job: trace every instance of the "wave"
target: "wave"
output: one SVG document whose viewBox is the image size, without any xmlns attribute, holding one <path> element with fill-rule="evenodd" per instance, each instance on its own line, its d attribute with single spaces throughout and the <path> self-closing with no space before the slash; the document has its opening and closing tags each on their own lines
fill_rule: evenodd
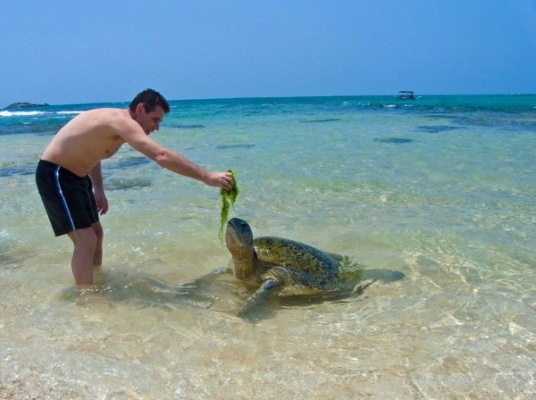
<svg viewBox="0 0 536 400">
<path fill-rule="evenodd" d="M 42 111 L 13 111 L 1 110 L 0 113 L 0 117 L 24 116 L 28 116 L 43 115 L 46 113 Z"/>
<path fill-rule="evenodd" d="M 4 118 L 15 117 L 35 117 L 37 116 L 46 118 L 50 118 L 59 117 L 64 118 L 67 116 L 74 116 L 79 114 L 83 112 L 82 110 L 72 111 L 16 111 L 0 110 L 0 117 L 6 117 Z"/>
<path fill-rule="evenodd" d="M 60 115 L 75 115 L 83 113 L 85 111 L 58 111 L 57 114 Z"/>
</svg>

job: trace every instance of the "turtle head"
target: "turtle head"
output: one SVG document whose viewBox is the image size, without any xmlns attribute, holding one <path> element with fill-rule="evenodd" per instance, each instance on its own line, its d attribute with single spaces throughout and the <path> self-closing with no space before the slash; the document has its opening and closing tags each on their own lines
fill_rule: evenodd
<svg viewBox="0 0 536 400">
<path fill-rule="evenodd" d="M 253 245 L 253 234 L 251 228 L 247 222 L 238 218 L 233 218 L 228 221 L 225 234 L 225 239 L 226 245 L 233 258 L 234 270 L 235 276 L 240 279 L 245 279 L 253 273 L 255 264 L 255 251 Z"/>
</svg>

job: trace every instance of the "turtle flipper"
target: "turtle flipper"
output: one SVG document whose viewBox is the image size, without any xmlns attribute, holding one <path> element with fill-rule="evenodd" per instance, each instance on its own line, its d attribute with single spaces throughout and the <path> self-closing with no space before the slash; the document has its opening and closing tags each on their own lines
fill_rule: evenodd
<svg viewBox="0 0 536 400">
<path fill-rule="evenodd" d="M 183 292 L 187 293 L 193 289 L 193 291 L 203 286 L 209 285 L 218 279 L 221 275 L 230 273 L 229 266 L 225 266 L 216 269 L 213 271 L 192 281 L 182 284 L 181 288 Z"/>
<path fill-rule="evenodd" d="M 247 303 L 242 310 L 238 313 L 238 317 L 242 318 L 248 322 L 253 323 L 258 322 L 262 317 L 262 310 L 264 306 L 270 297 L 273 292 L 281 283 L 274 279 L 267 279 L 262 285 L 254 294 L 254 295 L 249 298 Z"/>
<path fill-rule="evenodd" d="M 175 300 L 180 303 L 185 302 L 188 304 L 194 304 L 203 308 L 211 308 L 216 302 L 217 304 L 219 298 L 224 298 L 229 289 L 221 279 L 222 275 L 230 273 L 227 267 L 221 267 L 211 272 L 192 281 L 186 282 L 178 285 L 174 285 L 175 289 L 173 292 Z"/>
<path fill-rule="evenodd" d="M 339 262 L 339 263 L 344 261 L 348 256 L 341 255 L 341 254 L 324 251 L 324 253 L 331 257 L 336 261 Z"/>
</svg>

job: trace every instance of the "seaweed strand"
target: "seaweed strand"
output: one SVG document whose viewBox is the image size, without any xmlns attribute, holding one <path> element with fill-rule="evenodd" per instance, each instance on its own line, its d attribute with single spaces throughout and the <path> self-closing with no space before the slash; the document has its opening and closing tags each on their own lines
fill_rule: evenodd
<svg viewBox="0 0 536 400">
<path fill-rule="evenodd" d="M 234 204 L 239 193 L 239 189 L 237 184 L 236 173 L 232 170 L 228 170 L 233 176 L 233 185 L 232 190 L 228 191 L 224 189 L 220 189 L 220 195 L 222 200 L 221 215 L 221 220 L 218 238 L 223 242 L 223 236 L 224 228 L 228 220 L 228 216 L 230 207 L 232 206 L 234 211 Z"/>
</svg>

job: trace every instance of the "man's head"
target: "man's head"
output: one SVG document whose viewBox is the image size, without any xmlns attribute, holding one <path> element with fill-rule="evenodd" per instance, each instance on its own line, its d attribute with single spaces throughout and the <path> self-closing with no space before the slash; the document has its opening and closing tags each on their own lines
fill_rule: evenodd
<svg viewBox="0 0 536 400">
<path fill-rule="evenodd" d="M 134 112 L 139 103 L 143 104 L 146 114 L 152 111 L 158 106 L 160 106 L 166 114 L 171 110 L 167 101 L 161 94 L 156 91 L 152 89 L 146 89 L 138 94 L 132 101 L 129 106 L 130 111 Z"/>
<path fill-rule="evenodd" d="M 164 115 L 170 111 L 169 105 L 165 98 L 157 92 L 151 89 L 146 89 L 136 96 L 129 106 L 130 114 L 133 119 L 137 121 L 147 135 L 148 135 L 155 130 L 159 130 L 159 126 L 163 119 Z"/>
</svg>

